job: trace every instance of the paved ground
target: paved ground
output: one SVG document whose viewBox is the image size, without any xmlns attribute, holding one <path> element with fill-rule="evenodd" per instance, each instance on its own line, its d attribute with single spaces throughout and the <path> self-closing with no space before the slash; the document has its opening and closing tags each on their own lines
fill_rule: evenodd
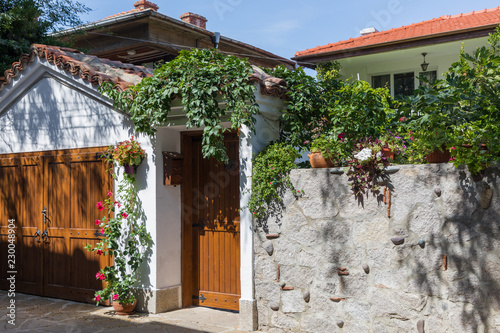
<svg viewBox="0 0 500 333">
<path fill-rule="evenodd" d="M 69 301 L 22 294 L 17 293 L 15 298 L 16 302 L 15 327 L 7 322 L 11 319 L 7 316 L 10 299 L 6 291 L 0 291 L 0 332 L 90 332 L 94 333 L 103 332 L 125 332 L 130 333 L 137 332 L 200 333 L 205 332 L 232 333 L 243 332 L 238 329 L 239 321 L 238 314 L 229 312 L 199 307 L 195 307 L 158 314 L 147 314 L 139 313 L 129 316 L 117 316 L 111 307 L 106 307 Z"/>
</svg>

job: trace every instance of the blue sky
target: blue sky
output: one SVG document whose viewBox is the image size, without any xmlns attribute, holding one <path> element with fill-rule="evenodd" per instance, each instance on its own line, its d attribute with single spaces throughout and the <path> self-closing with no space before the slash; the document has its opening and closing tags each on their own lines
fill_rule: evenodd
<svg viewBox="0 0 500 333">
<path fill-rule="evenodd" d="M 189 1 L 153 0 L 159 7 L 159 12 L 177 19 L 183 13 L 190 11 L 208 18 L 207 29 L 211 31 L 218 31 L 223 35 L 264 49 L 289 59 L 297 51 L 359 36 L 359 31 L 364 28 L 374 26 L 381 30 L 386 30 L 446 15 L 451 15 L 497 7 L 500 3 L 493 0 L 433 0 L 353 0 L 349 1 L 329 0 L 310 1 L 300 0 L 274 1 L 226 0 L 193 0 Z M 82 16 L 83 21 L 95 21 L 114 14 L 132 9 L 135 0 L 79 0 L 93 10 L 90 14 Z"/>
</svg>

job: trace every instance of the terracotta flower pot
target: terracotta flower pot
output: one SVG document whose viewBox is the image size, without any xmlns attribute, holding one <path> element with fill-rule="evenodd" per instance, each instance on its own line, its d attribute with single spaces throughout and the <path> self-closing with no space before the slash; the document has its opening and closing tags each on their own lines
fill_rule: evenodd
<svg viewBox="0 0 500 333">
<path fill-rule="evenodd" d="M 382 147 L 381 150 L 383 156 L 389 159 L 394 160 L 395 153 L 389 148 L 387 147 Z"/>
<path fill-rule="evenodd" d="M 309 157 L 312 168 L 324 168 L 333 167 L 335 166 L 332 160 L 330 159 L 325 159 L 321 153 L 319 152 L 310 152 L 312 153 L 307 156 Z"/>
<path fill-rule="evenodd" d="M 427 154 L 426 158 L 428 163 L 448 163 L 451 157 L 449 150 L 448 150 L 444 147 L 442 147 L 443 151 L 436 149 L 434 152 Z"/>
<path fill-rule="evenodd" d="M 116 314 L 121 315 L 129 315 L 134 313 L 137 303 L 137 301 L 135 301 L 131 304 L 121 304 L 117 302 L 113 302 L 112 304 Z"/>
<path fill-rule="evenodd" d="M 124 165 L 124 173 L 127 174 L 135 174 L 135 166 L 133 165 Z"/>
</svg>

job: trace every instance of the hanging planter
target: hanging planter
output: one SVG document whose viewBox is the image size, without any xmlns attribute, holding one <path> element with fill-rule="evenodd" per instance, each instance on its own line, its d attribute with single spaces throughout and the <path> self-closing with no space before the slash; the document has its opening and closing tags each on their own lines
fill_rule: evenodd
<svg viewBox="0 0 500 333">
<path fill-rule="evenodd" d="M 124 165 L 124 173 L 130 175 L 135 174 L 136 168 L 136 166 L 132 165 Z"/>
<path fill-rule="evenodd" d="M 130 140 L 126 140 L 118 143 L 116 146 L 112 146 L 108 147 L 108 156 L 110 156 L 110 160 L 116 161 L 119 165 L 124 167 L 124 173 L 130 175 L 135 174 L 138 164 L 139 166 L 146 155 L 145 151 L 135 139 L 133 135 Z"/>
<path fill-rule="evenodd" d="M 330 159 L 325 159 L 321 153 L 322 152 L 311 152 L 308 156 L 310 160 L 311 167 L 314 168 L 326 168 L 333 167 L 335 166 L 332 160 Z"/>
<path fill-rule="evenodd" d="M 445 146 L 441 147 L 442 150 L 438 149 L 426 155 L 426 159 L 428 163 L 434 164 L 439 163 L 448 163 L 451 157 L 449 150 L 447 150 Z"/>
</svg>

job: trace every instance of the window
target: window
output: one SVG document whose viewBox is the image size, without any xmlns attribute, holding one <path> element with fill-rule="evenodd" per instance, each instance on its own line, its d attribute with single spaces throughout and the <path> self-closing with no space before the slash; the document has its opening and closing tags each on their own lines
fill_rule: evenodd
<svg viewBox="0 0 500 333">
<path fill-rule="evenodd" d="M 418 77 L 422 77 L 426 79 L 431 83 L 437 80 L 437 72 L 435 71 L 428 71 L 424 72 L 420 72 Z M 420 80 L 419 81 L 419 86 L 422 85 L 426 84 L 426 83 Z"/>
<path fill-rule="evenodd" d="M 388 88 L 390 91 L 390 74 L 388 74 L 384 75 L 372 76 L 372 88 Z"/>
<path fill-rule="evenodd" d="M 414 72 L 410 72 L 406 73 L 394 74 L 394 96 L 408 96 L 414 93 L 414 84 L 415 80 L 414 76 Z"/>
</svg>

